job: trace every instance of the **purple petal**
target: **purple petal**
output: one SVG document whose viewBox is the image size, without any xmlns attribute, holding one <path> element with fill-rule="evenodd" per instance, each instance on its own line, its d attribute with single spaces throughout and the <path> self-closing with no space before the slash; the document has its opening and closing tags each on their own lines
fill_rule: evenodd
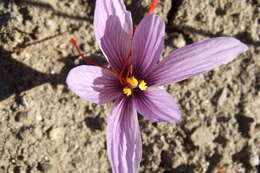
<svg viewBox="0 0 260 173">
<path fill-rule="evenodd" d="M 158 62 L 159 59 L 163 49 L 164 40 L 165 26 L 164 22 L 163 22 L 159 16 L 155 15 L 146 15 L 138 26 L 135 32 L 132 44 L 132 48 L 133 66 L 134 70 L 133 71 L 138 74 L 142 74 L 143 73 L 152 65 Z"/>
<path fill-rule="evenodd" d="M 158 89 L 159 88 L 150 87 L 145 91 L 135 96 L 135 106 L 138 112 L 144 116 L 145 117 L 153 121 L 160 121 L 174 123 L 178 122 L 180 119 L 180 114 L 177 103 L 176 102 L 166 91 Z"/>
<path fill-rule="evenodd" d="M 71 90 L 77 95 L 86 100 L 96 103 L 101 103 L 101 104 L 109 102 L 115 99 L 121 95 L 122 93 L 120 89 L 120 85 L 114 75 L 110 72 L 99 67 L 87 65 L 82 65 L 72 69 L 69 73 L 67 77 L 66 82 Z"/>
<path fill-rule="evenodd" d="M 209 71 L 219 66 L 220 65 L 228 63 L 240 54 L 246 51 L 248 48 L 247 46 L 236 39 L 231 37 L 220 37 L 198 42 L 184 47 L 176 50 L 171 53 L 161 62 L 153 69 L 148 74 L 147 80 L 149 85 L 153 85 L 158 86 L 166 84 L 173 82 L 177 82 Z"/>
<path fill-rule="evenodd" d="M 122 97 L 116 101 L 112 109 L 112 112 L 109 118 L 107 130 L 107 146 L 109 159 L 112 165 L 113 173 L 136 173 L 140 163 L 142 154 L 142 146 L 137 115 L 136 111 L 133 107 L 133 103 L 130 98 L 126 99 Z"/>
<path fill-rule="evenodd" d="M 97 0 L 96 5 L 94 17 L 94 28 L 97 40 L 103 52 L 113 68 L 116 70 L 120 70 L 121 65 L 128 56 L 130 51 L 131 46 L 132 32 L 132 22 L 131 13 L 127 11 L 123 0 Z"/>
</svg>

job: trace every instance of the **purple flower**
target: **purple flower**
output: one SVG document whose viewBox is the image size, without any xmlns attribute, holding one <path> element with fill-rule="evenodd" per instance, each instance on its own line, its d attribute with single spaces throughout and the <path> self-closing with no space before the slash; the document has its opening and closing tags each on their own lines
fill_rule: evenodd
<svg viewBox="0 0 260 173">
<path fill-rule="evenodd" d="M 112 68 L 102 68 L 98 66 L 87 65 L 83 65 L 73 68 L 69 73 L 67 79 L 67 84 L 72 91 L 82 98 L 89 101 L 102 104 L 113 101 L 114 103 L 111 114 L 109 117 L 107 131 L 107 146 L 109 159 L 114 173 L 133 173 L 137 171 L 141 159 L 142 151 L 142 146 L 137 115 L 137 111 L 145 117 L 153 121 L 160 121 L 174 123 L 180 121 L 180 115 L 176 101 L 165 91 L 156 87 L 173 82 L 177 82 L 206 72 L 222 64 L 228 63 L 241 53 L 247 51 L 248 47 L 233 37 L 222 37 L 201 41 L 176 50 L 171 53 L 163 60 L 159 62 L 159 58 L 163 50 L 165 25 L 159 16 L 151 14 L 144 17 L 134 33 L 131 13 L 126 10 L 123 0 L 97 0 L 94 18 L 94 28 L 97 40 L 106 58 L 110 64 Z"/>
</svg>

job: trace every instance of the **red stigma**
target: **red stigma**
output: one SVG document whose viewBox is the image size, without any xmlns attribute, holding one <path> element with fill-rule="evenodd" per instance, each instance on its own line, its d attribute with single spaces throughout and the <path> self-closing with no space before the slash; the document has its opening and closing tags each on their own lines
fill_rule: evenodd
<svg viewBox="0 0 260 173">
<path fill-rule="evenodd" d="M 157 6 L 159 1 L 160 0 L 153 0 L 151 4 L 148 12 L 147 11 L 148 14 L 152 14 Z"/>
<path fill-rule="evenodd" d="M 115 71 L 111 69 L 98 64 L 92 61 L 92 60 L 85 56 L 83 55 L 85 54 L 81 53 L 80 49 L 77 44 L 76 39 L 75 41 L 72 37 L 70 40 L 70 43 L 74 46 L 78 53 L 82 58 L 82 59 L 88 63 L 89 64 L 100 67 L 103 69 L 107 70 L 117 75 L 118 73 Z"/>
<path fill-rule="evenodd" d="M 131 69 L 132 71 L 131 66 L 132 62 L 131 49 L 127 58 L 124 62 L 121 70 L 120 71 L 119 76 L 119 80 L 122 85 L 126 84 L 125 83 L 124 78 L 123 80 L 123 75 L 125 71 L 126 70 L 127 70 L 126 73 L 126 77 L 127 79 L 132 72 Z M 132 39 L 133 39 L 135 32 L 137 28 L 138 27 L 134 25 L 133 28 Z"/>
</svg>

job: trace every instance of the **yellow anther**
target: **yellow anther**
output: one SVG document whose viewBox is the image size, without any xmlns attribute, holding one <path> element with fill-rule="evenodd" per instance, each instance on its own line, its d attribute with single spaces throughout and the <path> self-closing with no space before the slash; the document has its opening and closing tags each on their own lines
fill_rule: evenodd
<svg viewBox="0 0 260 173">
<path fill-rule="evenodd" d="M 124 87 L 123 89 L 123 93 L 128 96 L 130 96 L 132 93 L 132 89 L 128 88 L 129 87 Z"/>
<path fill-rule="evenodd" d="M 135 87 L 138 85 L 138 80 L 133 76 L 129 78 L 126 78 L 127 83 L 132 87 L 134 88 Z"/>
<path fill-rule="evenodd" d="M 138 88 L 139 86 L 139 89 L 143 91 L 147 89 L 148 88 L 147 83 L 143 80 L 142 79 L 139 83 Z"/>
</svg>

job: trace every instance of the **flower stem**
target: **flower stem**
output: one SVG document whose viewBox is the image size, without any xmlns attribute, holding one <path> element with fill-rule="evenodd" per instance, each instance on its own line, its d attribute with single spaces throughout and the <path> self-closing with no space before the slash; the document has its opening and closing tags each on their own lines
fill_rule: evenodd
<svg viewBox="0 0 260 173">
<path fill-rule="evenodd" d="M 148 14 L 152 14 L 157 6 L 159 1 L 160 0 L 152 0 L 152 2 L 148 11 Z"/>
</svg>

